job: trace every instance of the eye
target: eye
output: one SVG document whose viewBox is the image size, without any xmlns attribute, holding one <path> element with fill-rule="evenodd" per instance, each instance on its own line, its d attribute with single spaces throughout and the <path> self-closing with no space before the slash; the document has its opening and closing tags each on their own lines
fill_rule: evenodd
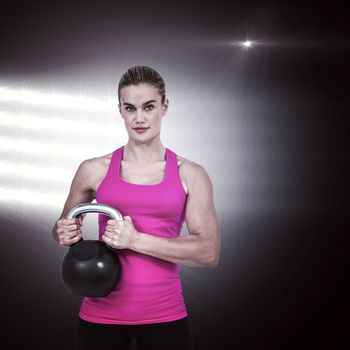
<svg viewBox="0 0 350 350">
<path fill-rule="evenodd" d="M 148 105 L 145 107 L 147 111 L 149 111 L 153 109 L 154 107 L 154 105 Z"/>
<path fill-rule="evenodd" d="M 126 105 L 125 110 L 129 112 L 134 109 L 132 108 L 134 107 L 128 106 L 127 106 Z"/>
</svg>

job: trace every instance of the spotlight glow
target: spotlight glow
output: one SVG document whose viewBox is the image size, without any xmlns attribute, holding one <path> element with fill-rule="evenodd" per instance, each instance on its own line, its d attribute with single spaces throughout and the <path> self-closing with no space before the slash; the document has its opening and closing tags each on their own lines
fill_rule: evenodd
<svg viewBox="0 0 350 350">
<path fill-rule="evenodd" d="M 243 42 L 243 46 L 247 48 L 251 48 L 252 46 L 252 41 L 248 40 L 247 40 Z"/>
<path fill-rule="evenodd" d="M 74 174 L 71 172 L 64 169 L 52 166 L 34 165 L 29 163 L 21 162 L 14 162 L 0 161 L 0 175 L 2 176 L 11 177 L 16 176 L 26 178 L 24 179 L 30 178 L 34 179 L 47 180 L 66 183 L 68 178 L 69 180 Z"/>
<path fill-rule="evenodd" d="M 26 89 L 12 89 L 4 87 L 0 87 L 0 100 L 5 101 L 22 103 L 36 105 L 47 105 L 61 108 L 78 109 L 86 111 L 112 111 L 116 109 L 116 103 L 113 99 L 105 100 L 100 100 L 93 98 L 82 96 L 69 96 L 64 94 L 52 93 L 44 93 Z"/>
<path fill-rule="evenodd" d="M 40 117 L 34 115 L 26 114 L 2 113 L 0 110 L 0 126 L 13 126 L 11 127 L 39 130 L 48 130 L 52 132 L 70 133 L 83 135 L 88 134 L 94 135 L 99 134 L 107 136 L 106 129 L 111 131 L 114 127 L 118 133 L 116 121 L 114 124 L 106 123 L 102 125 L 99 121 L 77 120 L 72 119 L 70 120 L 58 117 L 52 117 L 48 118 Z"/>
<path fill-rule="evenodd" d="M 80 159 L 84 157 L 91 158 L 96 152 L 96 148 L 93 144 L 83 145 L 73 145 L 65 143 L 60 142 L 51 143 L 29 140 L 24 138 L 20 139 L 16 139 L 9 137 L 0 137 L 1 147 L 3 151 L 7 151 L 18 152 L 22 154 L 41 154 L 52 157 L 54 160 L 54 157 L 68 158 L 78 158 Z"/>
<path fill-rule="evenodd" d="M 61 203 L 65 203 L 64 202 L 66 198 L 66 194 L 54 192 L 47 193 L 42 191 L 37 191 L 29 190 L 22 188 L 10 189 L 7 187 L 0 186 L 0 202 L 4 205 L 8 206 L 10 202 L 16 203 L 23 204 L 37 205 L 42 207 L 45 202 L 45 207 L 49 206 L 55 208 L 55 209 L 61 207 Z"/>
</svg>

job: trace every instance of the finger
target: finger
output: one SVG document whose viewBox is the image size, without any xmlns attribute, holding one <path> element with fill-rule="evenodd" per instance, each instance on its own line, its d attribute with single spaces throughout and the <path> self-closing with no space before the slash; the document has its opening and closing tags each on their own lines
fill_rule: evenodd
<svg viewBox="0 0 350 350">
<path fill-rule="evenodd" d="M 68 225 L 76 223 L 77 219 L 76 221 L 76 218 L 68 219 L 67 218 L 59 220 L 59 221 L 65 225 Z"/>
<path fill-rule="evenodd" d="M 74 231 L 80 229 L 81 226 L 76 224 L 72 225 L 71 225 L 64 227 L 65 232 L 69 232 Z"/>
<path fill-rule="evenodd" d="M 112 240 L 114 239 L 115 233 L 107 231 L 104 233 L 105 236 Z"/>
<path fill-rule="evenodd" d="M 81 234 L 79 234 L 74 237 L 65 239 L 69 242 L 72 243 L 78 242 L 82 237 Z"/>
<path fill-rule="evenodd" d="M 107 225 L 106 227 L 106 231 L 113 232 L 115 231 L 116 227 L 116 226 Z"/>
<path fill-rule="evenodd" d="M 81 240 L 81 235 L 79 235 L 73 238 L 67 238 L 60 241 L 60 244 L 64 246 L 68 246 L 68 247 Z"/>
<path fill-rule="evenodd" d="M 116 232 L 116 229 L 117 231 L 120 227 L 116 225 L 111 226 L 107 225 L 106 227 L 106 231 L 111 232 L 111 233 Z"/>
<path fill-rule="evenodd" d="M 102 235 L 102 240 L 106 243 L 110 245 L 112 244 L 112 239 L 110 237 L 106 236 L 106 234 Z"/>
<path fill-rule="evenodd" d="M 71 238 L 73 238 L 77 236 L 77 235 L 81 235 L 82 231 L 81 233 L 81 230 L 77 230 L 75 231 L 67 232 L 63 235 L 66 237 L 70 239 Z"/>
<path fill-rule="evenodd" d="M 60 227 L 64 227 L 73 226 L 75 225 L 82 226 L 78 223 L 80 222 L 74 221 L 69 221 L 71 222 L 65 221 L 64 221 L 60 224 L 57 225 Z"/>
<path fill-rule="evenodd" d="M 64 226 L 64 225 L 66 221 L 65 219 L 61 219 L 56 222 L 57 227 L 61 227 Z"/>
<path fill-rule="evenodd" d="M 112 240 L 107 237 L 104 235 L 103 234 L 102 239 L 105 243 L 107 245 L 111 248 L 113 249 L 117 249 L 117 247 L 113 244 Z"/>
<path fill-rule="evenodd" d="M 73 236 L 79 233 L 80 233 L 81 235 L 82 231 L 80 228 L 72 230 L 70 230 L 70 231 L 66 229 L 60 228 L 61 229 L 57 229 L 57 232 L 56 230 L 58 237 L 71 236 Z"/>
</svg>

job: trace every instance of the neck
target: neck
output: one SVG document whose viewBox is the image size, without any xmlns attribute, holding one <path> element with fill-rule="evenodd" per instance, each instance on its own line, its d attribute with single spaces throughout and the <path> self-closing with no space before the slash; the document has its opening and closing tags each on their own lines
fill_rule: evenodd
<svg viewBox="0 0 350 350">
<path fill-rule="evenodd" d="M 156 145 L 137 145 L 137 146 L 127 143 L 124 147 L 123 156 L 123 160 L 137 164 L 145 164 L 153 162 L 161 161 L 165 161 L 165 156 L 166 148 L 160 143 Z"/>
</svg>

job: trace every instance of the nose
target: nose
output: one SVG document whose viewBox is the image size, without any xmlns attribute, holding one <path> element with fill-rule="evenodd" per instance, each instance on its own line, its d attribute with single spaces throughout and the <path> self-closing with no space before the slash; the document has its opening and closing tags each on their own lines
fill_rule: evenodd
<svg viewBox="0 0 350 350">
<path fill-rule="evenodd" d="M 136 109 L 135 117 L 135 121 L 136 121 L 140 122 L 145 120 L 144 111 L 141 109 Z"/>
</svg>

